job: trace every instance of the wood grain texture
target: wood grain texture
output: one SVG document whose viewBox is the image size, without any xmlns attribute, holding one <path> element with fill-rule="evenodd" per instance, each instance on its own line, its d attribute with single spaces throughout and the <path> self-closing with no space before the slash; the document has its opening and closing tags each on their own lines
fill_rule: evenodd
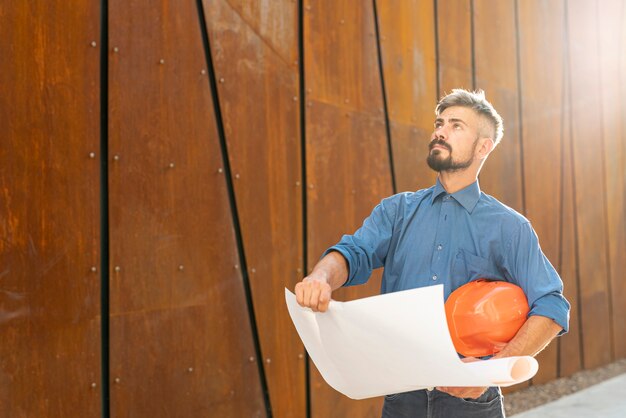
<svg viewBox="0 0 626 418">
<path fill-rule="evenodd" d="M 494 106 L 504 121 L 504 136 L 501 142 L 490 155 L 480 174 L 481 189 L 519 212 L 524 212 L 522 187 L 523 183 L 522 174 L 518 79 L 517 64 L 517 34 L 515 1 L 511 0 L 500 1 L 482 0 L 474 0 L 474 12 L 475 68 L 476 88 L 484 90 L 487 98 Z"/>
<path fill-rule="evenodd" d="M 472 50 L 472 29 L 471 0 L 436 0 L 437 4 L 438 63 L 439 75 L 439 89 L 438 96 L 442 96 L 456 88 L 473 89 Z"/>
<path fill-rule="evenodd" d="M 356 5 L 350 1 L 321 1 L 305 5 L 304 17 L 305 69 L 307 98 L 306 119 L 307 230 L 309 268 L 313 266 L 322 252 L 340 239 L 342 234 L 354 232 L 378 202 L 392 193 L 388 149 L 383 112 L 382 91 L 377 59 L 373 5 L 372 1 L 361 1 Z M 343 417 L 347 416 L 376 417 L 380 415 L 381 398 L 353 402 L 326 385 L 312 365 L 311 392 L 311 417 Z M 337 291 L 332 296 L 338 300 L 353 299 L 379 293 L 380 277 L 378 273 L 367 285 Z"/>
<path fill-rule="evenodd" d="M 582 319 L 583 351 L 583 363 L 585 368 L 594 368 L 612 361 L 611 350 L 612 345 L 609 285 L 608 247 L 605 183 L 603 160 L 603 113 L 601 105 L 600 82 L 601 74 L 599 65 L 597 1 L 576 1 L 567 2 L 567 12 L 569 31 L 569 53 L 571 73 L 572 122 L 572 133 L 577 220 L 577 236 L 581 297 L 580 311 Z"/>
<path fill-rule="evenodd" d="M 622 19 L 620 40 L 622 38 L 620 53 L 619 51 L 620 61 L 620 87 L 622 100 L 626 95 L 626 41 L 623 40 L 626 39 L 626 4 L 622 11 Z M 622 342 L 624 334 L 622 332 L 621 337 L 616 337 L 616 347 L 615 358 L 626 358 L 626 350 Z M 623 303 L 626 297 L 623 293 L 624 285 L 622 281 L 617 291 L 620 292 L 613 296 L 614 304 L 619 303 Z M 626 141 L 621 141 L 621 150 L 623 158 L 622 161 L 622 168 L 626 166 Z M 622 132 L 626 132 L 626 106 L 622 106 Z M 615 327 L 614 330 L 620 330 L 621 326 L 619 327 Z M 622 202 L 623 207 L 626 207 L 626 202 Z M 626 213 L 623 213 L 622 217 L 626 217 Z"/>
<path fill-rule="evenodd" d="M 563 96 L 562 133 L 562 162 L 561 167 L 563 180 L 561 193 L 562 205 L 561 228 L 561 258 L 559 263 L 558 270 L 564 285 L 564 295 L 571 304 L 569 332 L 558 339 L 559 352 L 558 356 L 559 366 L 559 377 L 569 376 L 582 369 L 581 335 L 579 301 L 579 288 L 581 281 L 578 272 L 578 262 L 576 250 L 576 215 L 572 147 L 570 94 L 569 82 L 570 70 L 565 69 L 563 82 L 565 87 Z"/>
<path fill-rule="evenodd" d="M 110 285 L 111 328 L 110 332 L 111 416 L 207 416 L 214 412 L 216 416 L 265 416 L 265 409 L 243 283 L 217 130 L 197 7 L 194 2 L 162 1 L 157 8 L 150 1 L 136 2 L 111 1 L 109 5 L 110 61 L 109 75 L 110 101 L 109 151 L 111 280 Z"/>
<path fill-rule="evenodd" d="M 297 4 L 291 1 L 239 2 L 217 0 L 204 2 L 216 77 L 224 82 L 218 83 L 219 98 L 231 165 L 234 175 L 234 185 L 262 354 L 272 410 L 274 418 L 306 416 L 306 385 L 304 348 L 285 308 L 284 287 L 292 289 L 303 276 L 303 242 L 299 80 L 297 47 L 298 41 Z"/>
<path fill-rule="evenodd" d="M 598 5 L 598 23 L 599 35 L 601 106 L 602 110 L 602 128 L 604 143 L 604 173 L 606 186 L 608 231 L 609 267 L 610 281 L 609 286 L 611 305 L 613 345 L 613 354 L 615 359 L 626 357 L 626 288 L 626 256 L 626 181 L 626 156 L 624 144 L 626 143 L 626 123 L 624 117 L 626 113 L 626 99 L 623 95 L 623 85 L 626 81 L 626 75 L 620 71 L 620 60 L 626 60 L 623 55 L 626 32 L 622 32 L 626 19 L 626 5 L 624 1 L 612 0 Z"/>
<path fill-rule="evenodd" d="M 381 54 L 393 153 L 394 169 L 397 192 L 417 190 L 433 186 L 437 174 L 429 168 L 425 162 L 428 151 L 428 144 L 433 131 L 434 110 L 437 100 L 437 77 L 434 2 L 430 0 L 413 0 L 409 1 L 376 1 L 380 36 L 379 43 Z"/>
<path fill-rule="evenodd" d="M 0 417 L 25 417 L 97 416 L 101 410 L 100 331 L 100 238 L 99 219 L 100 213 L 99 166 L 100 125 L 99 4 L 50 4 L 46 2 L 3 2 L 0 10 L 0 152 Z"/>
<path fill-rule="evenodd" d="M 560 254 L 561 198 L 561 189 L 562 135 L 564 52 L 563 36 L 564 32 L 563 5 L 558 2 L 518 1 L 520 58 L 520 72 L 523 128 L 523 155 L 526 216 L 531 222 L 538 236 L 544 253 L 554 266 L 558 264 Z M 532 383 L 542 383 L 557 377 L 557 344 L 552 344 L 537 356 L 540 366 L 539 371 Z"/>
</svg>

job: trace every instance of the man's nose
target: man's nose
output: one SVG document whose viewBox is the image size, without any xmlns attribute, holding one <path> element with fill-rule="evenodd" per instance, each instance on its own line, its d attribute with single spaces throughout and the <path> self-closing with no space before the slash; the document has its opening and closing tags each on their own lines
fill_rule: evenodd
<svg viewBox="0 0 626 418">
<path fill-rule="evenodd" d="M 434 134 L 435 138 L 437 139 L 446 141 L 447 139 L 447 134 L 443 126 L 436 128 Z"/>
</svg>

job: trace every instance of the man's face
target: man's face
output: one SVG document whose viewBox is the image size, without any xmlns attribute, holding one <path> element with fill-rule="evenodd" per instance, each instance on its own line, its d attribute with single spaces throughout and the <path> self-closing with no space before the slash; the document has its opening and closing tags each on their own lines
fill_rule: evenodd
<svg viewBox="0 0 626 418">
<path fill-rule="evenodd" d="M 480 118 L 475 111 L 469 108 L 458 106 L 454 106 L 446 109 L 435 119 L 434 130 L 429 147 L 427 162 L 430 167 L 437 172 L 446 171 L 452 172 L 467 169 L 475 160 L 475 151 L 479 136 L 479 128 Z"/>
</svg>

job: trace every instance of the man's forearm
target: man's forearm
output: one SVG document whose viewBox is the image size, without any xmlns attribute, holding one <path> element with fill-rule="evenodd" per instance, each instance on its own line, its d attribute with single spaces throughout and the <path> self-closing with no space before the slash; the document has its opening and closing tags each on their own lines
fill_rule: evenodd
<svg viewBox="0 0 626 418">
<path fill-rule="evenodd" d="M 516 335 L 505 347 L 505 348 L 495 355 L 494 358 L 498 358 L 525 355 L 534 356 L 544 349 L 557 335 L 563 329 L 550 318 L 535 315 L 528 318 Z"/>
<path fill-rule="evenodd" d="M 318 262 L 311 273 L 295 286 L 296 301 L 302 306 L 311 308 L 314 312 L 325 312 L 328 308 L 331 298 L 332 292 L 340 287 L 348 280 L 349 268 L 347 261 L 340 253 L 334 251 L 329 253 Z"/>
<path fill-rule="evenodd" d="M 338 251 L 333 251 L 329 253 L 317 263 L 309 277 L 322 277 L 327 281 L 333 291 L 339 288 L 347 281 L 349 273 L 349 268 L 346 260 Z"/>
</svg>

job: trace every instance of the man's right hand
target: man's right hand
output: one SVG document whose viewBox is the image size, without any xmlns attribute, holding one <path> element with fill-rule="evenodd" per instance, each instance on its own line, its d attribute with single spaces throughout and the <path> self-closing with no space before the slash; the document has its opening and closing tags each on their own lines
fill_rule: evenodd
<svg viewBox="0 0 626 418">
<path fill-rule="evenodd" d="M 316 312 L 325 312 L 328 308 L 331 297 L 332 290 L 331 286 L 328 282 L 327 275 L 322 271 L 315 270 L 300 282 L 295 285 L 295 292 L 297 301 L 301 306 L 309 308 Z"/>
</svg>

